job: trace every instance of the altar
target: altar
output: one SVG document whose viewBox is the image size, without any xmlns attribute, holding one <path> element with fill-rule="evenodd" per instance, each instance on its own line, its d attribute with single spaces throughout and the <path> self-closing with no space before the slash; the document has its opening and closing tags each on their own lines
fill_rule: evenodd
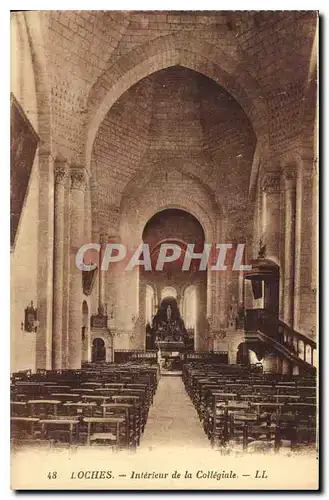
<svg viewBox="0 0 329 500">
<path fill-rule="evenodd" d="M 161 304 L 159 309 L 152 319 L 152 325 L 148 324 L 146 328 L 146 349 L 154 349 L 158 351 L 158 354 L 162 361 L 162 369 L 172 371 L 181 370 L 185 352 L 189 351 L 193 351 L 194 345 L 193 333 L 186 330 L 184 322 L 180 315 L 180 312 L 176 300 L 173 299 L 169 301 L 164 300 Z"/>
<path fill-rule="evenodd" d="M 169 301 L 163 300 L 157 312 L 152 319 L 152 325 L 148 324 L 146 327 L 146 349 L 159 349 L 163 352 L 184 352 L 187 350 L 193 350 L 194 345 L 193 338 L 191 338 L 191 333 L 186 330 L 185 325 L 180 313 L 176 300 L 173 299 Z"/>
</svg>

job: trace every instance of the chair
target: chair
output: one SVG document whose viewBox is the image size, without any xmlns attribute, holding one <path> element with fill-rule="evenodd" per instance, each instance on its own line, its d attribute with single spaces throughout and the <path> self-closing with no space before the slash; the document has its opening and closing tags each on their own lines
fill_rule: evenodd
<svg viewBox="0 0 329 500">
<path fill-rule="evenodd" d="M 96 414 L 98 406 L 95 402 L 67 402 L 62 405 L 61 410 L 62 408 L 62 413 L 68 417 L 92 417 Z"/>
<path fill-rule="evenodd" d="M 33 442 L 35 435 L 35 427 L 39 420 L 39 418 L 15 416 L 11 416 L 11 440 L 13 445 L 26 443 Z"/>
<path fill-rule="evenodd" d="M 27 403 L 29 410 L 29 416 L 34 417 L 43 418 L 56 417 L 58 413 L 58 407 L 62 402 L 59 400 L 49 400 L 43 399 L 45 400 L 29 400 Z"/>
<path fill-rule="evenodd" d="M 270 423 L 258 422 L 260 421 L 254 422 L 250 421 L 245 424 L 244 429 L 244 438 L 243 449 L 247 451 L 263 452 L 273 450 L 273 452 L 276 448 L 277 430 L 277 426 L 271 422 Z"/>
<path fill-rule="evenodd" d="M 87 425 L 87 445 L 90 446 L 93 444 L 98 444 L 105 445 L 118 448 L 121 446 L 120 433 L 120 426 L 125 426 L 125 418 L 121 417 L 86 417 L 82 419 Z"/>
<path fill-rule="evenodd" d="M 10 404 L 11 412 L 11 416 L 16 417 L 28 417 L 29 410 L 28 409 L 27 402 L 21 401 L 11 401 Z"/>
<path fill-rule="evenodd" d="M 109 417 L 123 417 L 126 423 L 124 435 L 120 438 L 122 443 L 126 446 L 130 448 L 135 448 L 139 445 L 140 439 L 140 423 L 138 418 L 138 414 L 134 405 L 127 403 L 106 403 L 102 405 L 104 418 Z"/>
<path fill-rule="evenodd" d="M 244 451 L 247 447 L 246 429 L 244 428 L 248 425 L 255 424 L 258 422 L 258 418 L 257 414 L 249 409 L 242 409 L 238 411 L 231 412 L 229 422 L 229 436 L 228 438 L 231 446 L 240 445 L 242 448 Z"/>
<path fill-rule="evenodd" d="M 69 393 L 55 393 L 53 394 L 49 395 L 55 399 L 60 400 L 60 401 L 65 403 L 68 402 L 77 402 L 80 400 L 80 396 L 79 394 Z"/>
<path fill-rule="evenodd" d="M 39 422 L 41 426 L 41 438 L 46 440 L 50 440 L 51 445 L 55 442 L 66 443 L 71 446 L 73 442 L 78 440 L 77 435 L 79 423 L 79 419 L 75 417 L 69 418 L 63 418 L 41 419 Z"/>
</svg>

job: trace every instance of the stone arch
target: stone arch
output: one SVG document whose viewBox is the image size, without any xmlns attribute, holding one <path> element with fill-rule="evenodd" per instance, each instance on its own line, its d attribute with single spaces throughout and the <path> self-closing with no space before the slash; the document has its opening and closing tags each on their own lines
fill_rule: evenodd
<svg viewBox="0 0 329 500">
<path fill-rule="evenodd" d="M 303 121 L 303 132 L 301 138 L 301 147 L 307 156 L 316 156 L 317 152 L 318 142 L 317 132 L 318 120 L 318 69 L 317 63 L 318 53 L 318 34 L 316 29 L 314 37 L 309 66 L 308 76 L 304 92 Z"/>
<path fill-rule="evenodd" d="M 281 157 L 279 163 L 279 169 L 282 171 L 286 169 L 287 169 L 292 172 L 290 173 L 296 174 L 302 163 L 302 159 L 300 155 L 296 152 L 290 152 L 289 154 L 283 155 Z"/>
<path fill-rule="evenodd" d="M 142 241 L 142 235 L 146 220 L 150 220 L 155 214 L 161 211 L 174 208 L 183 210 L 194 216 L 200 224 L 204 232 L 206 241 L 215 242 L 216 236 L 215 219 L 216 215 L 214 212 L 209 214 L 201 205 L 194 200 L 186 197 L 178 201 L 175 194 L 164 190 L 162 199 L 154 198 L 148 203 L 136 203 L 136 200 L 129 199 L 129 203 L 125 203 L 121 210 L 121 214 L 119 231 L 122 242 L 126 239 L 126 234 L 129 233 L 131 239 Z M 124 227 L 126 222 L 130 217 L 129 213 L 133 213 L 137 214 L 137 219 L 128 227 Z M 135 232 L 132 239 L 132 229 Z"/>
<path fill-rule="evenodd" d="M 179 33 L 161 37 L 154 41 L 148 42 L 131 51 L 120 59 L 103 73 L 90 92 L 88 103 L 89 114 L 86 127 L 86 140 L 85 159 L 87 168 L 90 169 L 90 163 L 93 144 L 100 125 L 110 108 L 126 90 L 143 78 L 161 69 L 177 65 L 196 71 L 212 79 L 227 90 L 239 103 L 248 117 L 254 129 L 258 141 L 262 143 L 264 151 L 268 146 L 268 113 L 267 106 L 261 96 L 262 91 L 257 81 L 247 70 L 242 60 L 235 59 L 222 49 L 216 48 L 216 52 L 211 44 L 197 40 L 190 35 Z"/>
<path fill-rule="evenodd" d="M 37 16 L 32 12 L 23 12 L 30 47 L 34 72 L 37 102 L 38 122 L 38 133 L 41 140 L 40 149 L 40 153 L 44 152 L 49 152 L 51 149 L 51 101 L 49 77 L 49 72 L 47 69 L 47 62 L 44 49 L 43 32 L 43 21 L 41 13 Z"/>
<path fill-rule="evenodd" d="M 207 196 L 213 206 L 213 210 L 221 215 L 225 215 L 225 208 L 216 197 L 213 191 L 206 182 L 202 178 L 198 177 L 196 173 L 203 170 L 205 163 L 196 159 L 192 160 L 188 159 L 188 166 L 186 166 L 184 160 L 181 158 L 168 158 L 165 165 L 166 171 L 169 175 L 170 172 L 177 172 L 182 176 L 198 184 Z M 136 175 L 128 182 L 123 197 L 128 197 L 132 194 L 142 190 L 152 181 L 153 177 L 162 172 L 164 167 L 163 163 L 163 159 L 147 162 L 143 167 L 143 174 L 142 183 Z M 182 163 L 184 163 L 184 168 L 182 168 Z"/>
</svg>

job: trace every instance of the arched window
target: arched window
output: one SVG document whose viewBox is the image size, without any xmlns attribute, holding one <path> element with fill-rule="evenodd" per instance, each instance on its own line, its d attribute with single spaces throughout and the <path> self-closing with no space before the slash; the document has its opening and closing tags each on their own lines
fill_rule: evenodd
<svg viewBox="0 0 329 500">
<path fill-rule="evenodd" d="M 153 288 L 149 285 L 146 285 L 146 289 L 145 310 L 145 320 L 147 325 L 147 323 L 151 324 L 152 322 L 152 318 L 154 314 L 155 300 L 155 296 Z"/>
<path fill-rule="evenodd" d="M 161 292 L 161 301 L 165 298 L 170 297 L 175 297 L 173 298 L 177 299 L 177 292 L 175 288 L 173 287 L 168 286 L 168 287 L 163 288 Z"/>
<path fill-rule="evenodd" d="M 186 288 L 184 293 L 183 312 L 183 318 L 187 329 L 193 329 L 196 327 L 197 309 L 197 300 L 196 287 L 193 285 L 191 285 Z"/>
</svg>

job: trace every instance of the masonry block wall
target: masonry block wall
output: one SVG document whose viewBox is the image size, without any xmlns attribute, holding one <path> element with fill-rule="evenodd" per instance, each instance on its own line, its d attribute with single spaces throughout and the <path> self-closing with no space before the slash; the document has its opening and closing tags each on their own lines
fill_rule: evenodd
<svg viewBox="0 0 329 500">
<path fill-rule="evenodd" d="M 38 268 L 38 252 L 35 247 L 38 240 L 39 173 L 38 155 L 36 155 L 32 169 L 22 217 L 16 235 L 14 246 L 11 250 L 11 370 L 16 371 L 24 369 L 30 369 L 35 370 L 36 362 L 36 333 L 24 331 L 24 316 L 25 308 L 33 301 L 34 306 L 37 307 Z M 31 53 L 26 26 L 22 19 L 13 16 L 11 23 L 12 45 L 13 50 L 12 57 L 11 76 L 12 92 L 24 110 L 26 115 L 34 129 L 38 134 L 39 128 L 36 91 Z"/>
</svg>

